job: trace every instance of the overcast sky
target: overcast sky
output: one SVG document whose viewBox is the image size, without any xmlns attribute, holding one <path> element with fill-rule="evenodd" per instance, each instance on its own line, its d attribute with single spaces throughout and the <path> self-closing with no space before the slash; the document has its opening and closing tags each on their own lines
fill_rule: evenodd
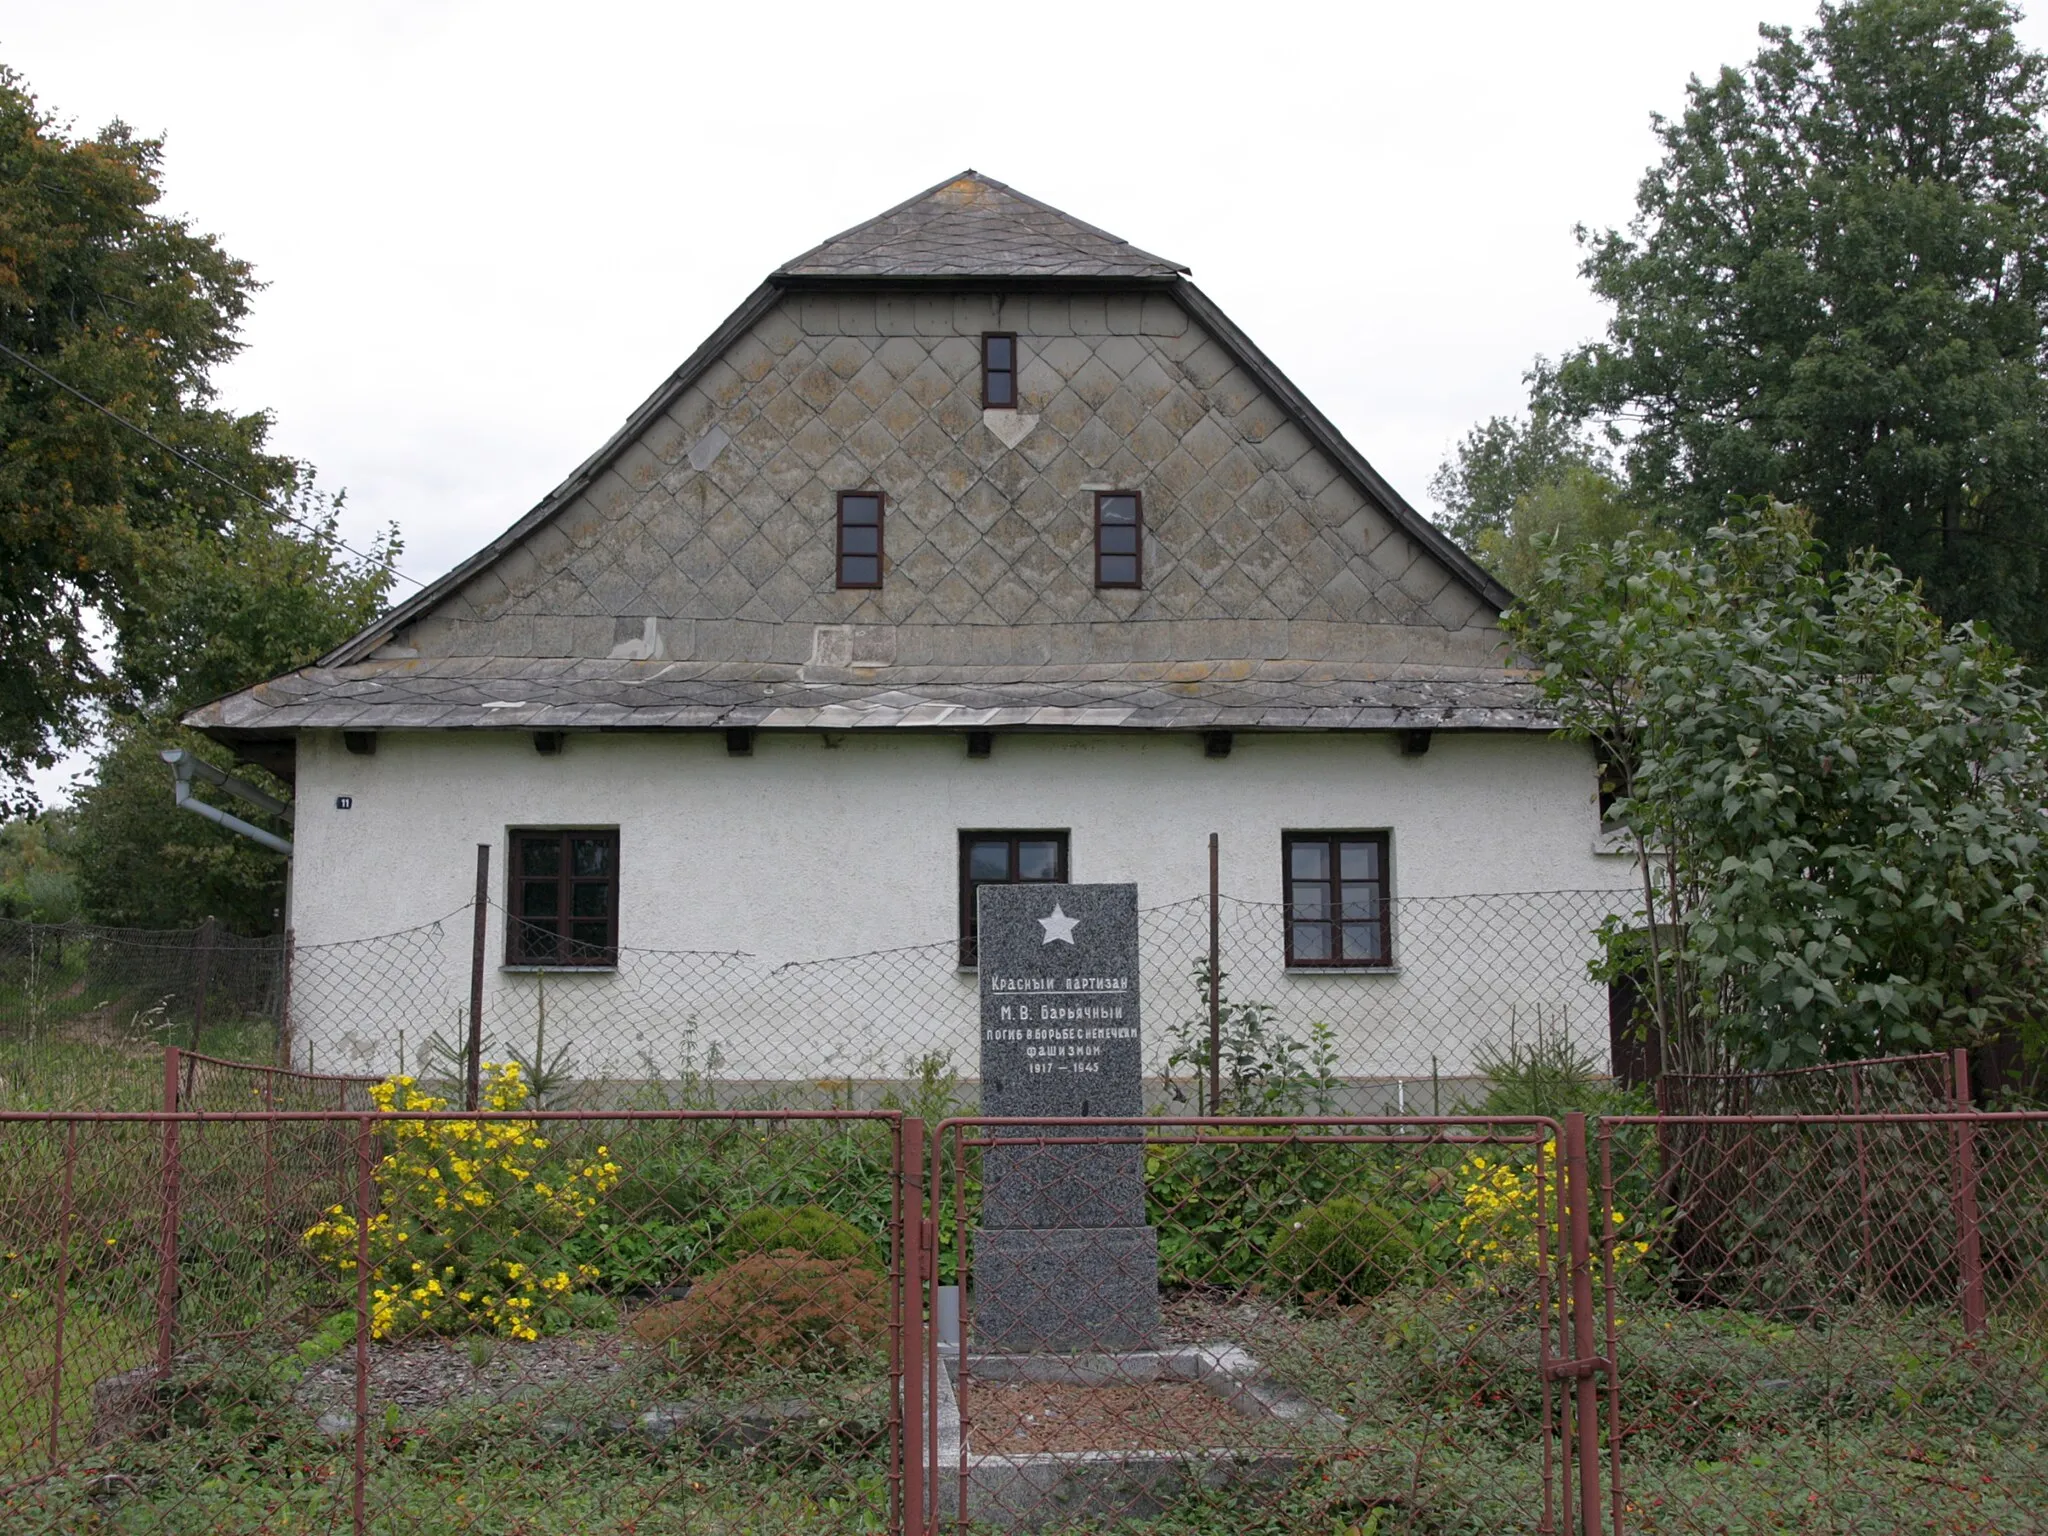
<svg viewBox="0 0 2048 1536">
<path fill-rule="evenodd" d="M 772 267 L 968 166 L 1180 262 L 1411 501 L 1426 507 L 1429 474 L 1474 420 L 1519 407 L 1526 365 L 1596 334 L 1603 318 L 1578 277 L 1574 226 L 1625 222 L 1639 175 L 1655 156 L 1649 114 L 1678 110 L 1687 78 L 1752 56 L 1759 21 L 1805 25 L 1814 6 L 1763 0 L 1469 0 L 1466 4 L 962 5 L 359 3 L 71 2 L 14 9 L 0 24 L 0 57 L 80 132 L 117 117 L 167 141 L 167 209 L 217 235 L 267 281 L 224 389 L 228 405 L 274 412 L 277 443 L 348 493 L 351 535 L 398 523 L 408 574 L 431 579 L 514 520 L 579 463 Z M 2048 27 L 2027 21 L 2026 40 L 2048 47 Z"/>
</svg>

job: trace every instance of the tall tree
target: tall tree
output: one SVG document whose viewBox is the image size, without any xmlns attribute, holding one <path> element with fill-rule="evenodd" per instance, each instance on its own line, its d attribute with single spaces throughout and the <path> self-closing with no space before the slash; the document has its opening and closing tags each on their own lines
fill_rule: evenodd
<svg viewBox="0 0 2048 1536">
<path fill-rule="evenodd" d="M 139 704 L 164 694 L 162 623 L 168 593 L 205 566 L 231 557 L 225 546 L 253 521 L 283 527 L 261 498 L 297 494 L 301 467 L 266 450 L 267 417 L 218 409 L 211 372 L 239 350 L 238 330 L 257 285 L 249 268 L 182 221 L 157 213 L 163 146 L 116 123 L 90 138 L 69 137 L 12 72 L 0 67 L 0 599 L 0 812 L 31 803 L 24 776 L 83 740 L 103 707 Z M 121 424 L 97 405 L 147 430 L 147 436 Z"/>
<path fill-rule="evenodd" d="M 2019 44 L 2005 0 L 1849 0 L 1825 6 L 1804 34 L 1764 27 L 1765 46 L 1749 66 L 1691 82 L 1683 116 L 1656 124 L 1664 155 L 1642 180 L 1630 229 L 1587 235 L 1584 275 L 1615 311 L 1605 340 L 1566 358 L 1543 400 L 1565 416 L 1627 424 L 1627 467 L 1637 500 L 1670 505 L 1697 534 L 1723 515 L 1731 496 L 1771 495 L 1807 505 L 1834 560 L 1871 545 L 1897 563 L 1948 620 L 1985 620 L 2038 661 L 2048 657 L 2048 602 L 2040 591 L 2048 549 L 2048 269 L 2048 61 Z"/>
<path fill-rule="evenodd" d="M 1517 502 L 1552 488 L 1574 469 L 1610 475 L 1613 467 L 1607 449 L 1587 436 L 1580 424 L 1542 402 L 1552 374 L 1540 357 L 1526 379 L 1539 403 L 1525 418 L 1495 416 L 1471 429 L 1439 466 L 1428 486 L 1431 497 L 1443 508 L 1445 530 L 1469 550 L 1478 552 L 1489 534 L 1505 534 Z"/>
</svg>

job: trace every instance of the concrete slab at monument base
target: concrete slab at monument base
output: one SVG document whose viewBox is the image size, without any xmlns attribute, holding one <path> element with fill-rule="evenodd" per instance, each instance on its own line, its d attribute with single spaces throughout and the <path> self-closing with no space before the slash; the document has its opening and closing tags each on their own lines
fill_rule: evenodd
<svg viewBox="0 0 2048 1536">
<path fill-rule="evenodd" d="M 991 1351 L 1063 1353 L 1146 1348 L 1155 1341 L 1159 1324 L 1157 1235 L 1151 1227 L 983 1228 L 975 1233 L 970 1345 Z"/>
<path fill-rule="evenodd" d="M 1033 1382 L 1125 1387 L 1143 1383 L 1200 1385 L 1246 1420 L 1245 1444 L 1224 1447 L 1195 1446 L 1174 1450 L 1106 1450 L 1011 1452 L 976 1447 L 971 1420 L 963 1437 L 957 1351 L 942 1348 L 933 1393 L 936 1421 L 937 1476 L 926 1483 L 936 1523 L 951 1526 L 961 1520 L 964 1477 L 966 1521 L 1028 1531 L 1079 1518 L 1141 1519 L 1158 1516 L 1196 1490 L 1285 1483 L 1320 1446 L 1341 1449 L 1346 1420 L 1269 1377 L 1256 1359 L 1234 1344 L 1222 1343 L 1137 1351 L 1075 1355 L 970 1353 L 967 1358 L 968 1402 L 977 1383 Z"/>
</svg>

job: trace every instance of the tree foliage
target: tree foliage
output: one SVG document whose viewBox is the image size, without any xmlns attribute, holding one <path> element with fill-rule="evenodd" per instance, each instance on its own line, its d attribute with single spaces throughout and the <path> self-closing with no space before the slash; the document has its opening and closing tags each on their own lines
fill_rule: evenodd
<svg viewBox="0 0 2048 1536">
<path fill-rule="evenodd" d="M 307 634 L 336 635 L 333 609 L 357 611 L 383 594 L 390 545 L 356 566 L 340 561 L 329 507 L 322 509 L 303 466 L 267 450 L 268 418 L 218 408 L 211 372 L 239 351 L 238 331 L 257 286 L 250 268 L 180 220 L 160 215 L 162 145 L 115 123 L 91 138 L 70 138 L 12 73 L 0 67 L 0 342 L 16 356 L 0 353 L 0 807 L 27 808 L 26 774 L 82 742 L 107 711 L 157 710 L 252 680 L 305 655 Z"/>
<path fill-rule="evenodd" d="M 1713 527 L 1695 549 L 1666 532 L 1638 532 L 1553 559 L 1508 626 L 1515 641 L 1542 666 L 1543 685 L 1565 727 L 1619 768 L 1621 793 L 1612 813 L 1635 842 L 1649 921 L 1608 935 L 1617 965 L 1653 956 L 1648 981 L 1667 1064 L 1678 1068 L 1724 1052 L 1749 1066 L 1774 1067 L 1974 1042 L 2011 1025 L 2039 1037 L 2048 999 L 2048 863 L 2043 807 L 2048 804 L 2048 710 L 2011 653 L 1967 624 L 1945 630 L 1894 567 L 1866 551 L 1829 573 L 1804 514 L 1774 504 Z"/>
<path fill-rule="evenodd" d="M 239 330 L 257 286 L 250 268 L 182 221 L 160 215 L 162 145 L 114 124 L 91 138 L 70 137 L 38 104 L 18 76 L 0 67 L 0 342 L 18 357 L 0 353 L 0 814 L 30 806 L 24 775 L 98 731 L 103 742 L 93 782 L 81 792 L 70 848 L 84 911 L 103 922 L 185 927 L 210 914 L 246 932 L 276 925 L 285 877 L 280 858 L 176 808 L 159 749 L 174 744 L 260 778 L 174 723 L 192 705 L 307 663 L 373 618 L 388 592 L 398 543 L 391 533 L 365 556 L 346 551 L 336 530 L 341 501 L 319 494 L 307 467 L 267 450 L 268 417 L 219 409 L 211 374 L 240 349 Z"/>
<path fill-rule="evenodd" d="M 1669 507 L 1696 533 L 1724 514 L 1731 497 L 1771 496 L 1808 506 L 1833 559 L 1868 545 L 1884 552 L 1949 620 L 1978 619 L 2036 659 L 2048 655 L 2048 607 L 2040 592 L 2048 546 L 2048 135 L 2048 62 L 2015 39 L 2016 11 L 2002 0 L 1854 0 L 1824 6 L 1809 31 L 1763 28 L 1765 45 L 1749 66 L 1690 83 L 1685 112 L 1656 122 L 1663 158 L 1644 175 L 1630 229 L 1588 235 L 1583 273 L 1615 311 L 1605 339 L 1567 358 L 1538 398 L 1566 419 L 1627 426 L 1626 472 L 1637 501 Z"/>
</svg>

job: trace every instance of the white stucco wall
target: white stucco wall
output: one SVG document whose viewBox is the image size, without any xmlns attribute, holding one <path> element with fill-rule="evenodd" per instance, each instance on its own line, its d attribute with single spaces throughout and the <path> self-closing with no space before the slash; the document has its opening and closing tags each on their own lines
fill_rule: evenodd
<svg viewBox="0 0 2048 1536">
<path fill-rule="evenodd" d="M 1392 833 L 1397 975 L 1303 975 L 1282 969 L 1277 910 L 1229 907 L 1225 963 L 1233 997 L 1269 1001 L 1298 1033 L 1319 1017 L 1338 1029 L 1347 1074 L 1460 1073 L 1476 1042 L 1558 1019 L 1605 1053 L 1604 993 L 1583 977 L 1598 901 L 1436 899 L 1611 888 L 1626 910 L 1631 866 L 1598 853 L 1592 765 L 1586 748 L 1529 734 L 1437 734 L 1425 756 L 1403 757 L 1387 735 L 1239 734 L 1229 758 L 1206 759 L 1199 737 L 1128 734 L 999 736 L 990 760 L 969 760 L 957 734 L 759 735 L 753 757 L 729 757 L 722 735 L 572 735 L 560 756 L 538 756 L 528 733 L 382 733 L 374 756 L 347 755 L 338 735 L 310 735 L 300 742 L 293 918 L 301 960 L 293 998 L 298 1058 L 324 1067 L 385 1070 L 432 1030 L 452 1036 L 466 1008 L 475 845 L 492 845 L 492 898 L 502 902 L 510 826 L 617 826 L 621 832 L 620 973 L 548 977 L 549 1049 L 566 1044 L 582 1072 L 633 1077 L 670 1074 L 687 1051 L 699 1065 L 715 1041 L 719 1073 L 740 1080 L 895 1075 L 919 1049 L 944 1048 L 970 1077 L 975 1059 L 975 979 L 953 969 L 960 828 L 1069 828 L 1073 880 L 1137 882 L 1141 908 L 1192 900 L 1207 891 L 1207 833 L 1220 833 L 1225 896 L 1279 903 L 1282 829 L 1387 827 Z M 1147 918 L 1147 1061 L 1164 1058 L 1166 1024 L 1195 1006 L 1186 968 L 1206 941 L 1206 916 L 1195 906 Z M 505 924 L 494 912 L 488 931 L 486 1038 L 531 1046 L 536 977 L 500 970 Z M 925 951 L 776 971 L 784 963 L 924 945 Z M 345 943 L 438 920 L 443 928 L 375 944 Z M 665 951 L 747 951 L 748 962 L 675 957 Z"/>
</svg>

